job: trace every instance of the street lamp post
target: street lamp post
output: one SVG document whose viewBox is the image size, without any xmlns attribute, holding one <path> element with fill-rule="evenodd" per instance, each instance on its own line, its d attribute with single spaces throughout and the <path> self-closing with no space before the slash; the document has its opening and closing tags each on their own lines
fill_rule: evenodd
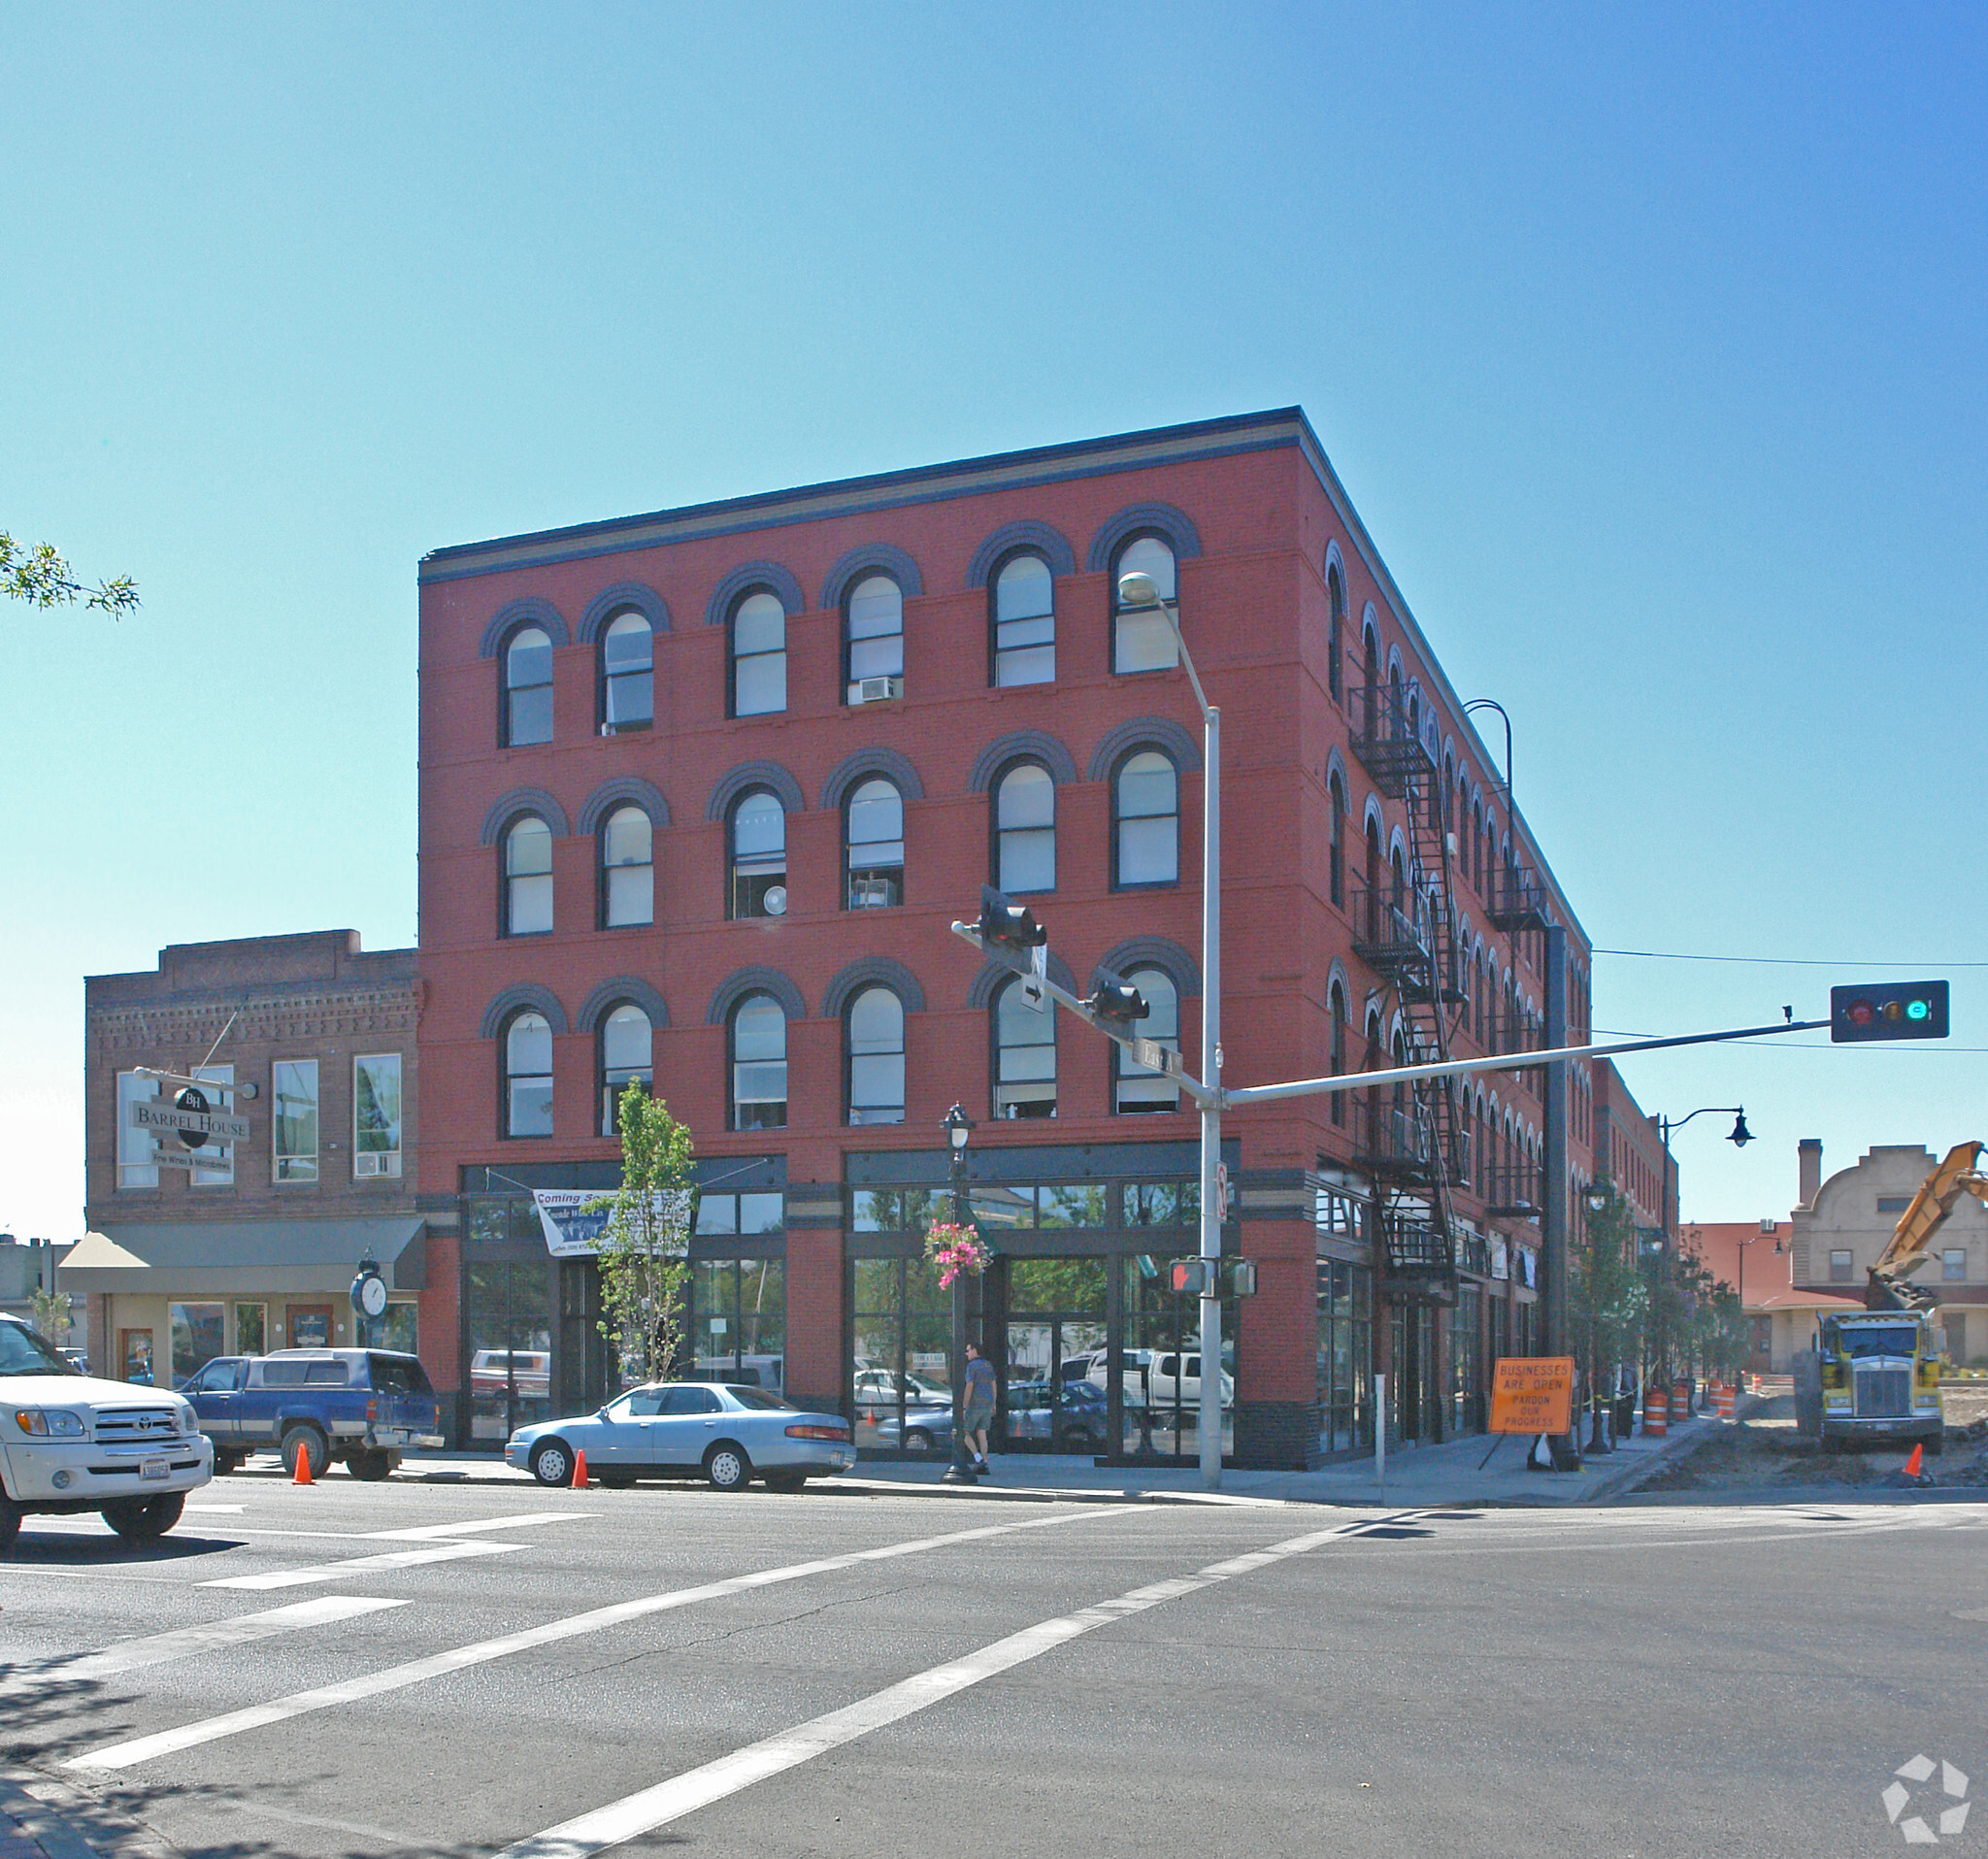
<svg viewBox="0 0 1988 1859">
<path fill-rule="evenodd" d="M 1671 1220 L 1673 1158 L 1670 1145 L 1672 1135 L 1697 1116 L 1709 1113 L 1735 1115 L 1735 1127 L 1726 1139 L 1741 1149 L 1754 1139 L 1746 1124 L 1743 1107 L 1703 1107 L 1675 1120 L 1660 1114 L 1658 1119 L 1664 1154 L 1660 1228 L 1664 1240 L 1659 1277 L 1666 1271 L 1674 1272 L 1675 1248 Z M 1660 1378 L 1664 1373 L 1664 1365 L 1660 1357 L 1656 1366 Z"/>
<path fill-rule="evenodd" d="M 1135 571 L 1122 576 L 1117 585 L 1122 609 L 1157 608 L 1169 623 L 1202 714 L 1204 725 L 1204 815 L 1202 949 L 1202 1081 L 1212 1094 L 1220 1089 L 1220 898 L 1219 711 L 1209 703 L 1179 624 L 1177 601 L 1164 600 L 1152 576 Z M 1199 1461 L 1205 1488 L 1220 1488 L 1222 1370 L 1220 1290 L 1221 1228 L 1217 1193 L 1221 1119 L 1215 1097 L 1201 1097 L 1200 1256 L 1203 1264 L 1200 1319 L 1200 1396 L 1198 1421 Z"/>
<path fill-rule="evenodd" d="M 944 1482 L 976 1484 L 978 1477 L 967 1445 L 964 1419 L 967 1328 L 967 1273 L 960 1271 L 953 1277 L 951 1309 L 952 1462 L 943 1478 Z M 975 1123 L 957 1101 L 943 1119 L 947 1142 L 953 1223 L 965 1229 L 971 1221 L 966 1176 L 966 1148 Z"/>
</svg>

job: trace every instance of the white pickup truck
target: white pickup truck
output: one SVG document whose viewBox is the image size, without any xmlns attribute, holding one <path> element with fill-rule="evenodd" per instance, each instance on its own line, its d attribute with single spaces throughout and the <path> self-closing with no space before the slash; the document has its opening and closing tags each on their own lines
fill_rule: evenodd
<svg viewBox="0 0 1988 1859">
<path fill-rule="evenodd" d="M 0 1551 L 13 1544 L 25 1514 L 99 1511 L 115 1532 L 136 1541 L 157 1538 L 179 1521 L 187 1493 L 211 1480 L 214 1449 L 201 1433 L 191 1405 L 176 1393 L 80 1376 L 37 1331 L 16 1318 L 0 1313 Z"/>
</svg>

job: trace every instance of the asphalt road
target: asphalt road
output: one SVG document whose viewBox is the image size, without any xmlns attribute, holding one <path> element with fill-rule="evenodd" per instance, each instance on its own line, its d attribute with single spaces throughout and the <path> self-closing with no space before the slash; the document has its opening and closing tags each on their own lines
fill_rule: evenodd
<svg viewBox="0 0 1988 1859">
<path fill-rule="evenodd" d="M 125 1545 L 90 1519 L 32 1519 L 0 1570 L 0 1741 L 15 1778 L 48 1778 L 110 1805 L 183 1854 L 510 1853 L 568 1859 L 598 1851 L 838 1855 L 1239 1855 L 1598 1852 L 1631 1855 L 1897 1852 L 1905 1842 L 1880 1802 L 1896 1769 L 1923 1752 L 1988 1787 L 1988 1504 L 1728 1507 L 1379 1513 L 1312 1506 L 1112 1507 L 672 1489 L 580 1493 L 355 1484 L 336 1475 L 312 1489 L 243 1477 L 213 1484 L 160 1545 Z M 1954 1808 L 1938 1770 L 1899 1818 Z M 1947 1846 L 1988 1843 L 1986 1811 Z"/>
</svg>

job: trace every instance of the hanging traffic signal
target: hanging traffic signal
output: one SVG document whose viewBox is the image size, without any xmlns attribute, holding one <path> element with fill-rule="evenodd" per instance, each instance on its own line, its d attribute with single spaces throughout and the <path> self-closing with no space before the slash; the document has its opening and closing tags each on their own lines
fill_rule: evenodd
<svg viewBox="0 0 1988 1859">
<path fill-rule="evenodd" d="M 1016 949 L 1027 949 L 1044 945 L 1047 939 L 1046 930 L 1039 924 L 1028 908 L 1017 904 L 990 884 L 982 886 L 978 932 L 982 942 Z"/>
<path fill-rule="evenodd" d="M 1917 982 L 1840 986 L 1831 990 L 1831 1030 L 1833 1043 L 1948 1038 L 1948 982 L 1942 979 Z"/>
<path fill-rule="evenodd" d="M 1150 1010 L 1147 1001 L 1134 985 L 1120 982 L 1107 982 L 1101 984 L 1085 1002 L 1086 1009 L 1097 1019 L 1127 1027 L 1147 1016 Z"/>
</svg>

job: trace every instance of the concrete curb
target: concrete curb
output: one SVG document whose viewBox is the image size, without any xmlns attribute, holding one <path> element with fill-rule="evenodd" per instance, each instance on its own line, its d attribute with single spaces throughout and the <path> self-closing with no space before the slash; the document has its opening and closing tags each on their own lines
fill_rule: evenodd
<svg viewBox="0 0 1988 1859">
<path fill-rule="evenodd" d="M 1583 1494 L 1582 1503 L 1597 1504 L 1634 1493 L 1647 1479 L 1686 1459 L 1713 1440 L 1726 1437 L 1717 1424 L 1709 1428 L 1697 1427 L 1669 1441 L 1649 1456 L 1603 1478 L 1592 1491 Z M 1735 1422 L 1744 1419 L 1746 1412 L 1760 1404 L 1762 1397 L 1743 1395 L 1736 1402 Z"/>
<path fill-rule="evenodd" d="M 111 1809 L 87 1793 L 31 1770 L 11 1766 L 0 1770 L 0 1835 L 11 1829 L 48 1859 L 181 1859 L 180 1851 L 149 1828 Z"/>
</svg>

